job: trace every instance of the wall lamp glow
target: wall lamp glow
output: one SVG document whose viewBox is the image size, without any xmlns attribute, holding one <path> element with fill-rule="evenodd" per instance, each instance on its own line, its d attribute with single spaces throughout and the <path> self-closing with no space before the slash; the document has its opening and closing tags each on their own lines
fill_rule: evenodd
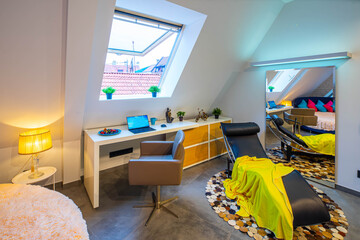
<svg viewBox="0 0 360 240">
<path fill-rule="evenodd" d="M 333 60 L 344 59 L 348 59 L 352 57 L 352 54 L 348 52 L 337 52 L 339 53 L 334 53 L 318 55 L 309 56 L 292 58 L 274 60 L 255 62 L 251 62 L 251 66 L 255 67 L 268 66 L 273 65 L 290 64 L 295 63 L 312 62 L 316 61 Z"/>
</svg>

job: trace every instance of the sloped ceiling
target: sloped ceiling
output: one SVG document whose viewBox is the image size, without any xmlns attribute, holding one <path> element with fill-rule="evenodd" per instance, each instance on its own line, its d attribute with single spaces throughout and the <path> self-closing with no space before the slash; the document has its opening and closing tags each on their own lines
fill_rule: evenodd
<svg viewBox="0 0 360 240">
<path fill-rule="evenodd" d="M 302 71 L 307 70 L 305 74 L 294 84 L 291 87 L 287 92 L 283 94 L 281 99 L 278 99 L 278 102 L 284 100 L 293 100 L 298 97 L 303 96 L 307 96 L 313 91 L 317 88 L 327 79 L 331 76 L 333 72 L 333 68 L 331 67 L 325 67 L 323 68 L 314 68 L 302 69 L 304 70 Z"/>
<path fill-rule="evenodd" d="M 169 106 L 174 114 L 178 111 L 186 111 L 186 118 L 194 117 L 199 107 L 209 112 L 211 105 L 225 86 L 237 79 L 240 70 L 246 63 L 257 47 L 269 29 L 284 5 L 281 0 L 248 0 L 236 1 L 230 0 L 209 2 L 204 0 L 187 1 L 183 0 L 174 0 L 170 2 L 204 14 L 207 18 L 187 63 L 184 69 L 172 96 L 165 98 L 155 98 L 103 101 L 98 101 L 100 88 L 95 91 L 96 85 L 101 79 L 103 70 L 100 65 L 91 66 L 88 62 L 91 57 L 91 62 L 100 55 L 97 48 L 102 44 L 99 35 L 107 33 L 106 28 L 102 23 L 111 23 L 113 14 L 112 6 L 122 6 L 117 3 L 130 0 L 79 0 L 69 2 L 69 9 L 67 43 L 68 52 L 66 61 L 67 69 L 65 84 L 65 107 L 63 145 L 65 150 L 63 165 L 64 171 L 68 176 L 64 175 L 63 179 L 65 183 L 77 180 L 81 161 L 80 156 L 81 134 L 83 129 L 95 128 L 126 124 L 126 116 L 145 114 L 160 119 L 165 119 L 165 109 Z M 89 1 L 85 5 L 90 5 L 90 11 L 83 11 L 84 1 Z M 163 0 L 151 0 L 154 5 Z M 82 71 L 76 71 L 77 67 Z M 73 70 L 72 74 L 67 70 Z M 162 11 L 159 7 L 157 11 Z M 95 50 L 98 54 L 93 54 Z"/>
<path fill-rule="evenodd" d="M 211 104 L 224 86 L 226 82 L 231 81 L 236 78 L 242 66 L 253 53 L 282 8 L 284 4 L 281 0 L 257 1 L 248 0 L 244 1 L 207 1 L 199 0 L 195 1 L 173 0 L 171 2 L 207 15 L 207 19 L 173 94 L 170 98 L 124 100 L 110 101 L 98 101 L 98 96 L 88 95 L 86 101 L 83 128 L 89 128 L 121 124 L 125 123 L 127 115 L 147 114 L 152 117 L 163 119 L 165 110 L 168 106 L 175 112 L 181 110 L 186 112 L 186 117 L 195 116 L 198 107 L 208 112 Z"/>
<path fill-rule="evenodd" d="M 309 94 L 316 89 L 326 80 L 332 75 L 334 70 L 333 67 L 319 67 L 317 68 L 302 68 L 295 78 L 294 82 L 290 83 L 282 92 L 266 92 L 266 97 L 267 101 L 273 100 L 277 103 L 281 103 L 284 100 L 291 101 L 298 97 L 305 96 L 312 96 Z M 272 72 L 277 72 L 275 71 L 267 71 L 267 75 Z"/>
</svg>

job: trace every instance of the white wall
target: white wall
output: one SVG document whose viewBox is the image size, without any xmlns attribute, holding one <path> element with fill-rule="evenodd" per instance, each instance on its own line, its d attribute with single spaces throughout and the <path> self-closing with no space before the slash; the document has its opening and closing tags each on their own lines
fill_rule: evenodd
<svg viewBox="0 0 360 240">
<path fill-rule="evenodd" d="M 309 96 L 309 93 L 320 86 L 330 75 L 333 76 L 333 67 L 328 67 L 324 68 L 311 68 L 303 69 L 301 73 L 300 79 L 298 79 L 285 89 L 277 100 L 276 102 L 280 102 L 284 100 L 289 100 L 291 101 L 298 97 L 305 96 Z M 314 96 L 320 96 L 318 95 L 311 95 Z M 333 82 L 333 80 L 330 81 Z M 330 88 L 333 89 L 333 87 Z"/>
<path fill-rule="evenodd" d="M 114 0 L 86 0 L 69 1 L 65 0 L 51 1 L 41 0 L 25 1 L 15 0 L 1 2 L 0 13 L 0 28 L 2 35 L 0 39 L 0 77 L 1 81 L 0 96 L 1 103 L 0 134 L 0 182 L 9 182 L 14 175 L 19 172 L 28 157 L 17 155 L 18 134 L 26 129 L 46 126 L 51 129 L 54 145 L 52 149 L 41 154 L 40 166 L 50 165 L 58 167 L 57 178 L 58 182 L 64 177 L 65 183 L 79 179 L 81 162 L 81 133 L 84 128 L 105 126 L 124 123 L 126 115 L 143 114 L 163 118 L 166 107 L 171 107 L 174 112 L 182 110 L 187 112 L 187 117 L 195 116 L 198 106 L 208 111 L 212 102 L 227 82 L 235 80 L 244 61 L 250 57 L 284 4 L 279 0 L 256 0 L 210 2 L 203 0 L 190 1 L 174 0 L 170 2 L 207 14 L 208 18 L 176 88 L 171 98 L 99 102 L 86 97 L 94 72 L 90 67 L 93 50 L 97 44 L 94 40 L 94 28 L 102 28 L 97 23 L 111 20 L 111 13 L 107 11 L 109 5 L 114 4 Z M 68 169 L 63 172 L 62 167 Z"/>
<path fill-rule="evenodd" d="M 99 84 L 95 90 L 93 85 L 88 87 L 91 94 L 87 95 L 86 109 L 84 117 L 84 128 L 92 128 L 126 123 L 126 116 L 130 115 L 147 114 L 152 117 L 164 119 L 166 108 L 170 107 L 174 113 L 180 110 L 186 111 L 186 117 L 193 117 L 197 112 L 197 108 L 202 108 L 207 111 L 227 80 L 237 74 L 244 60 L 251 56 L 253 52 L 283 5 L 282 1 L 233 1 L 209 2 L 200 0 L 196 1 L 183 1 L 179 0 L 172 2 L 207 15 L 207 19 L 190 57 L 172 96 L 169 98 L 104 101 L 98 101 Z M 100 70 L 99 80 L 102 75 Z"/>
<path fill-rule="evenodd" d="M 356 177 L 356 172 L 360 167 L 360 150 L 359 146 L 360 138 L 360 109 L 357 104 L 360 86 L 360 61 L 359 57 L 360 49 L 360 1 L 354 0 L 333 1 L 317 0 L 298 0 L 286 4 L 253 55 L 253 61 L 262 61 L 346 51 L 353 52 L 353 58 L 346 61 L 342 60 L 327 62 L 322 62 L 303 64 L 292 64 L 281 66 L 281 68 L 294 68 L 336 65 L 336 106 L 337 110 L 336 135 L 336 180 L 338 185 L 355 190 L 360 192 L 360 179 Z M 280 68 L 279 67 L 249 68 L 241 74 L 234 84 L 230 85 L 228 90 L 218 103 L 228 115 L 233 116 L 235 120 L 243 121 L 248 120 L 256 121 L 264 129 L 265 74 L 266 70 Z"/>
<path fill-rule="evenodd" d="M 50 129 L 53 141 L 53 148 L 40 154 L 40 166 L 48 165 L 55 166 L 58 170 L 56 177 L 57 181 L 61 180 L 62 170 L 62 147 L 64 84 L 64 62 L 66 7 L 66 0 L 53 1 L 37 0 L 29 1 L 14 0 L 10 1 L 1 1 L 0 10 L 0 80 L 1 84 L 0 93 L 0 183 L 10 181 L 21 169 L 30 156 L 18 155 L 17 151 L 18 145 L 18 134 L 30 128 L 46 127 Z"/>
<path fill-rule="evenodd" d="M 76 1 L 70 1 L 68 6 L 67 31 L 66 65 L 65 90 L 64 132 L 63 143 L 64 148 L 63 155 L 63 182 L 67 183 L 79 180 L 81 169 L 81 152 L 82 146 L 80 141 L 82 133 L 82 123 L 84 114 L 88 82 L 91 72 L 90 64 L 91 60 L 95 34 L 96 15 L 101 15 L 102 6 L 106 6 L 106 4 L 110 4 L 114 5 L 114 0 L 107 1 L 89 0 L 78 0 Z M 83 10 L 86 5 L 86 11 Z"/>
<path fill-rule="evenodd" d="M 100 52 L 101 49 L 107 50 L 104 42 L 108 37 L 108 22 L 111 21 L 112 15 L 108 10 L 112 0 L 102 1 L 106 6 L 98 6 L 96 14 L 92 11 L 83 13 L 79 12 L 78 18 L 85 14 L 87 18 L 92 18 L 91 22 L 96 19 L 95 27 L 91 24 L 82 26 L 83 31 L 90 31 L 94 29 L 97 34 L 94 39 L 92 52 L 93 56 L 92 65 L 88 71 L 92 73 L 88 77 L 84 71 L 79 77 L 83 80 L 88 78 L 88 85 L 82 84 L 87 89 L 86 104 L 82 105 L 83 96 L 80 96 L 77 108 L 68 109 L 65 106 L 65 114 L 78 116 L 67 123 L 71 126 L 83 125 L 83 129 L 115 125 L 127 123 L 125 116 L 143 114 L 147 114 L 151 117 L 156 117 L 160 119 L 164 119 L 166 107 L 170 107 L 174 113 L 181 110 L 186 112 L 186 117 L 193 117 L 199 107 L 209 111 L 210 106 L 227 81 L 237 76 L 240 67 L 244 62 L 251 55 L 282 7 L 284 3 L 278 0 L 241 1 L 209 2 L 200 0 L 191 2 L 178 0 L 172 2 L 207 15 L 207 19 L 199 37 L 172 96 L 169 98 L 99 101 L 98 96 L 103 68 L 98 59 L 105 59 L 105 52 Z M 71 158 L 72 164 L 79 165 L 78 157 L 80 153 L 73 152 Z M 80 137 L 77 132 L 71 145 L 80 144 Z M 81 116 L 81 109 L 85 109 L 82 121 Z M 78 178 L 75 174 L 70 180 Z M 102 21 L 101 27 L 96 25 Z M 80 129 L 76 126 L 76 132 Z M 89 50 L 87 47 L 87 55 Z"/>
</svg>

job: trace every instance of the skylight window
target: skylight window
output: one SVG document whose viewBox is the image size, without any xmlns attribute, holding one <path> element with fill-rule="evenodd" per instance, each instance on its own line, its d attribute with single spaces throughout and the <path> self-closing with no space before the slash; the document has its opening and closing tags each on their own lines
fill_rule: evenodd
<svg viewBox="0 0 360 240">
<path fill-rule="evenodd" d="M 300 71 L 299 69 L 287 69 L 285 70 L 278 70 L 276 75 L 271 79 L 268 79 L 267 83 L 268 81 L 267 91 L 270 91 L 268 87 L 270 86 L 274 87 L 273 90 L 273 92 L 282 92 L 295 78 Z"/>
<path fill-rule="evenodd" d="M 113 19 L 102 84 L 101 89 L 111 86 L 116 89 L 114 94 L 115 98 L 123 98 L 127 96 L 137 97 L 146 97 L 152 94 L 146 90 L 151 86 L 160 86 L 166 75 L 167 69 L 170 63 L 178 41 L 182 26 L 128 13 L 122 12 L 116 10 Z M 105 99 L 105 94 L 101 92 L 100 99 Z"/>
</svg>

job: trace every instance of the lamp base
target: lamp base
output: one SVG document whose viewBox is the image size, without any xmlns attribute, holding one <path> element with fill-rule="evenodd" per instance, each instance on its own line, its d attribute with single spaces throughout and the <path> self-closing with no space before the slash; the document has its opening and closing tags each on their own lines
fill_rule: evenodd
<svg viewBox="0 0 360 240">
<path fill-rule="evenodd" d="M 42 172 L 35 172 L 31 174 L 27 177 L 30 179 L 35 179 L 40 177 L 44 175 L 44 173 Z"/>
</svg>

